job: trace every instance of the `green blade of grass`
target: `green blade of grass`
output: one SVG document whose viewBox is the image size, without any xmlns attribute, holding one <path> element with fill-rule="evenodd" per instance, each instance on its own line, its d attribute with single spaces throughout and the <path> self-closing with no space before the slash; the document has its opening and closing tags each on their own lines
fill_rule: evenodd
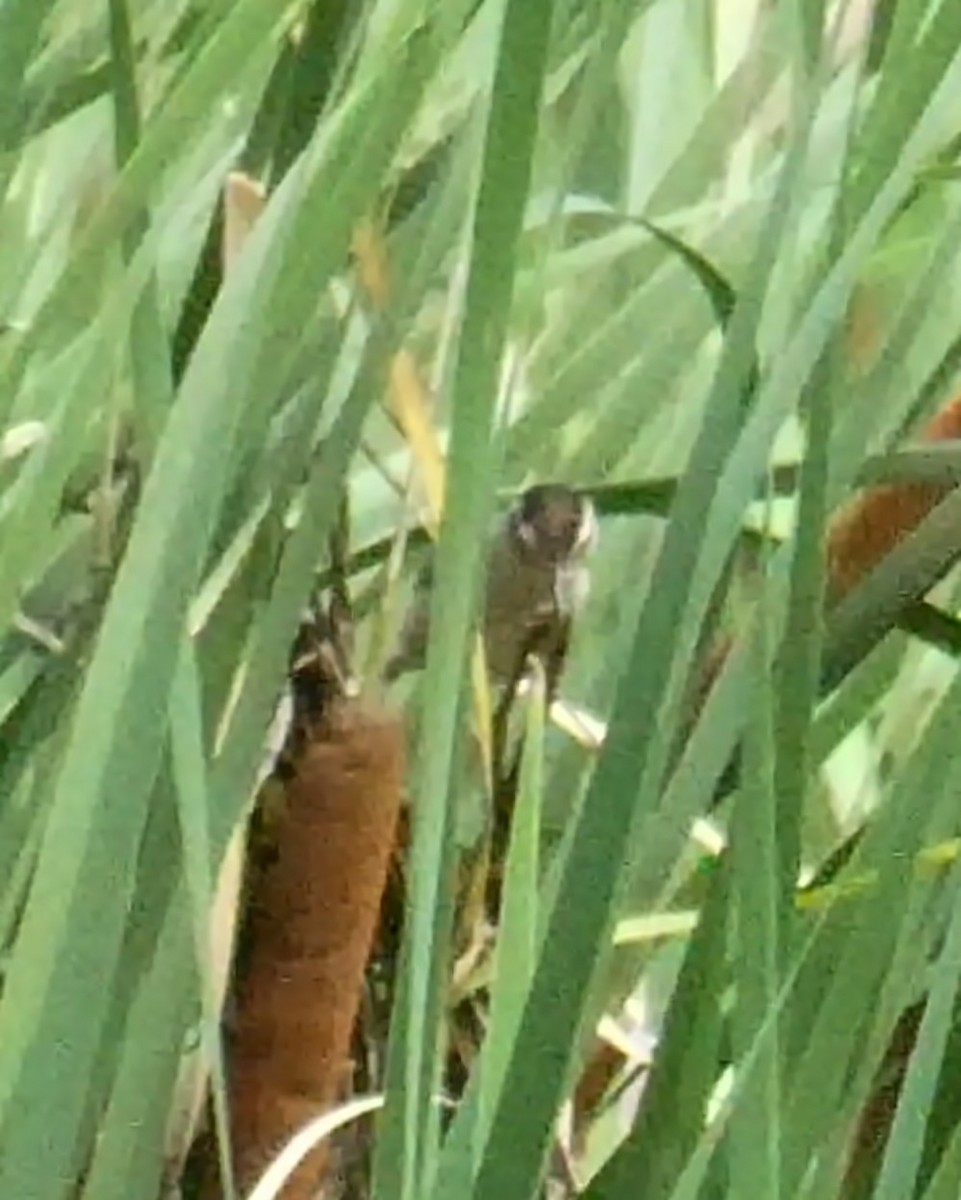
<svg viewBox="0 0 961 1200">
<path fill-rule="evenodd" d="M 111 976 L 118 952 L 133 880 L 131 870 L 145 817 L 144 804 L 157 767 L 164 732 L 163 705 L 173 669 L 167 646 L 179 638 L 228 468 L 221 450 L 233 442 L 240 414 L 223 368 L 223 350 L 235 333 L 239 305 L 249 304 L 255 285 L 277 265 L 263 266 L 275 231 L 267 223 L 253 255 L 239 267 L 226 286 L 191 364 L 159 446 L 79 705 L 72 736 L 57 784 L 36 877 L 8 977 L 2 1016 L 5 1036 L 0 1054 L 0 1104 L 5 1148 L 0 1177 L 17 1194 L 59 1195 L 77 1147 L 86 1085 L 106 1014 L 106 997 L 98 982 Z M 59 1088 L 57 1155 L 30 1151 L 28 1147 L 51 1135 L 44 1108 L 26 1098 L 45 1093 L 51 1071 L 54 1077 L 72 1061 L 71 1085 Z M 58 1033 L 71 1014 L 56 1003 L 70 978 L 85 1022 L 82 1032 Z M 233 378 L 241 379 L 259 343 L 249 337 L 230 357 Z"/>
<path fill-rule="evenodd" d="M 172 380 L 169 351 L 158 303 L 156 278 L 152 275 L 135 305 L 131 318 L 131 362 L 139 438 L 139 460 L 141 471 L 147 468 L 165 414 L 172 400 Z M 136 74 L 135 55 L 126 0 L 110 0 L 116 150 L 119 168 L 136 152 L 142 129 Z M 125 239 L 128 259 L 132 258 L 149 225 L 149 215 L 146 209 L 132 219 Z"/>
<path fill-rule="evenodd" d="M 432 1107 L 441 1014 L 439 1002 L 448 935 L 437 916 L 446 910 L 437 891 L 447 872 L 450 783 L 455 750 L 457 706 L 479 575 L 477 548 L 490 517 L 492 484 L 496 467 L 492 438 L 496 397 L 511 301 L 516 255 L 528 192 L 553 5 L 532 6 L 521 0 L 507 0 L 497 42 L 493 85 L 485 139 L 461 329 L 451 386 L 453 416 L 448 461 L 448 486 L 438 547 L 427 660 L 423 725 L 432 731 L 416 766 L 411 876 L 413 882 L 405 938 L 409 948 L 404 959 L 409 977 L 392 1029 L 388 1095 L 375 1158 L 374 1196 L 412 1200 L 434 1171 L 436 1125 Z"/>
<path fill-rule="evenodd" d="M 10 150 L 19 112 L 19 97 L 28 66 L 48 14 L 56 7 L 52 1 L 33 3 L 29 0 L 17 0 L 5 6 L 0 14 L 0 112 L 0 144 L 4 151 Z M 0 195 L 6 192 L 6 175 L 0 190 Z"/>
<path fill-rule="evenodd" d="M 543 775 L 545 691 L 543 673 L 537 672 L 530 690 L 520 772 L 504 874 L 504 881 L 498 936 L 494 959 L 494 986 L 487 1038 L 479 1071 L 490 1075 L 482 1081 L 477 1145 L 483 1145 L 491 1116 L 488 1106 L 499 1089 L 510 1055 L 536 959 L 538 922 L 539 853 Z"/>
<path fill-rule="evenodd" d="M 674 1186 L 700 1138 L 708 1099 L 717 1077 L 723 1024 L 722 998 L 728 981 L 727 951 L 731 877 L 729 861 L 723 860 L 712 875 L 699 920 L 688 945 L 637 1122 L 621 1149 L 612 1157 L 586 1191 L 585 1200 L 613 1200 L 639 1194 L 659 1200 L 672 1196 Z"/>
<path fill-rule="evenodd" d="M 733 1195 L 754 1187 L 771 1200 L 782 1196 L 780 1162 L 781 1068 L 778 1023 L 775 1013 L 782 964 L 786 956 L 782 943 L 793 903 L 793 875 L 784 883 L 782 829 L 778 827 L 775 786 L 775 740 L 770 653 L 764 626 L 751 641 L 752 711 L 745 740 L 744 769 L 732 826 L 732 871 L 735 881 L 734 945 L 732 951 L 735 998 L 732 1026 L 732 1050 L 739 1073 L 754 1048 L 755 1060 L 734 1107 L 729 1128 L 730 1187 Z M 766 1021 L 771 1024 L 765 1038 L 759 1038 Z"/>
<path fill-rule="evenodd" d="M 769 227 L 759 240 L 749 286 L 739 297 L 697 445 L 674 503 L 671 522 L 620 683 L 606 741 L 558 874 L 557 898 L 547 917 L 541 954 L 491 1131 L 491 1144 L 514 1143 L 510 1157 L 485 1156 L 472 1196 L 478 1200 L 509 1194 L 531 1194 L 542 1169 L 551 1130 L 569 1076 L 597 966 L 608 952 L 617 904 L 625 882 L 624 859 L 645 814 L 652 810 L 667 756 L 667 744 L 654 736 L 678 645 L 675 597 L 683 593 L 699 558 L 691 533 L 703 523 L 721 465 L 737 439 L 742 417 L 741 397 L 753 363 L 757 299 L 773 263 L 786 216 L 783 193 L 769 211 Z M 786 191 L 794 174 L 788 171 L 781 186 Z M 456 1124 L 448 1146 L 456 1147 Z M 719 551 L 725 557 L 730 538 Z"/>
<path fill-rule="evenodd" d="M 790 1085 L 783 1121 L 790 1135 L 783 1140 L 785 1188 L 797 1187 L 815 1148 L 834 1128 L 836 1107 L 845 1099 L 849 1081 L 847 1069 L 874 1024 L 884 1040 L 909 995 L 911 971 L 916 968 L 919 930 L 925 909 L 925 893 L 910 890 L 911 858 L 929 836 L 938 836 L 931 822 L 951 822 L 952 780 L 945 777 L 943 756 L 961 694 L 955 685 L 945 698 L 920 751 L 900 779 L 884 815 L 874 825 L 856 857 L 860 866 L 877 864 L 878 884 L 856 910 L 830 912 L 820 932 L 818 949 L 794 1002 L 806 1031 L 803 1044 L 796 1045 L 788 1065 Z M 872 1082 L 869 1062 L 866 1076 L 857 1082 L 862 1096 Z M 926 796 L 922 813 L 910 797 Z"/>
</svg>

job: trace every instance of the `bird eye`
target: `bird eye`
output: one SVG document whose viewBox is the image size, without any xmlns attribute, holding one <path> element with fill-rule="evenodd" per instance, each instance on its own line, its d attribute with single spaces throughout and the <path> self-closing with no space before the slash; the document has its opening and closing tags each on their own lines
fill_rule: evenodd
<svg viewBox="0 0 961 1200">
<path fill-rule="evenodd" d="M 537 546 L 539 539 L 539 532 L 535 523 L 525 516 L 520 516 L 516 521 L 514 527 L 517 535 L 528 547 L 533 548 Z"/>
</svg>

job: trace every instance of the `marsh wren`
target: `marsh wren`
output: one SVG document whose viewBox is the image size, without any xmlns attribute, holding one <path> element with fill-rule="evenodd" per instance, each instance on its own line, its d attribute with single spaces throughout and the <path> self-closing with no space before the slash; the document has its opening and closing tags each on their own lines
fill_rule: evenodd
<svg viewBox="0 0 961 1200">
<path fill-rule="evenodd" d="M 495 685 L 517 684 L 523 675 L 528 656 L 540 658 L 551 692 L 556 685 L 566 652 L 571 620 L 583 605 L 589 589 L 588 561 L 599 534 L 594 506 L 587 496 L 561 484 L 539 484 L 522 492 L 496 529 L 488 549 L 483 626 L 487 666 Z M 424 666 L 429 628 L 429 611 L 432 565 L 429 561 L 418 576 L 413 601 L 400 633 L 397 650 L 385 667 L 384 678 L 389 681 Z"/>
</svg>

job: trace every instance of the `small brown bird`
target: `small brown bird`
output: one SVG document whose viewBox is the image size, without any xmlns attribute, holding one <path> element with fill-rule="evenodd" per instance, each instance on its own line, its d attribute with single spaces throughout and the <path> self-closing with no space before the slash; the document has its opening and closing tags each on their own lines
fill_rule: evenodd
<svg viewBox="0 0 961 1200">
<path fill-rule="evenodd" d="M 561 484 L 535 485 L 521 494 L 497 528 L 488 553 L 483 632 L 488 666 L 494 684 L 502 685 L 520 681 L 529 654 L 541 658 L 551 692 L 563 666 L 571 621 L 586 600 L 589 588 L 588 559 L 597 541 L 598 529 L 594 506 L 587 496 Z M 385 668 L 384 677 L 388 682 L 424 665 L 429 628 L 429 611 L 432 565 L 429 561 L 418 577 L 412 605 L 400 634 L 398 649 Z"/>
</svg>

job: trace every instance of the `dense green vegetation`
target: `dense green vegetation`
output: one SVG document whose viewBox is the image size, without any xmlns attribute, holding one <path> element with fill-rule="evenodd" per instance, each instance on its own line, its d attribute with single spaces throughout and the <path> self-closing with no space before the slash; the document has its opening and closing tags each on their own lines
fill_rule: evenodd
<svg viewBox="0 0 961 1200">
<path fill-rule="evenodd" d="M 58 0 L 5 0 L 0 9 L 0 672 L 0 1200 L 152 1200 L 161 1185 L 168 1123 L 184 1048 L 201 1044 L 221 1078 L 206 948 L 211 893 L 228 841 L 248 811 L 301 606 L 324 570 L 347 491 L 361 670 L 381 653 L 406 591 L 384 566 L 397 529 L 429 521 L 439 478 L 427 418 L 447 456 L 433 635 L 412 743 L 413 883 L 372 1183 L 375 1200 L 520 1200 L 537 1195 L 561 1112 L 603 1016 L 659 1034 L 641 1107 L 603 1104 L 578 1147 L 576 1170 L 590 1200 L 864 1196 L 945 1200 L 961 1191 L 956 1000 L 961 977 L 959 688 L 953 623 L 914 610 L 911 633 L 889 627 L 931 564 L 953 561 L 955 514 L 870 578 L 838 620 L 821 621 L 827 517 L 865 478 L 959 478 L 955 447 L 892 458 L 904 431 L 952 398 L 961 343 L 961 197 L 957 185 L 961 10 L 956 0 L 364 0 Z M 486 1045 L 444 1140 L 435 1101 L 451 945 L 453 862 L 478 807 L 465 683 L 481 538 L 502 496 L 543 478 L 595 489 L 603 518 L 591 600 L 575 636 L 562 696 L 609 725 L 599 751 L 530 717 Z M 927 995 L 888 1139 L 851 1163 L 852 1137 L 899 1019 Z M 223 181 L 233 169 L 264 183 L 267 207 L 221 279 Z M 682 739 L 686 693 L 706 644 L 721 625 L 740 636 L 691 740 Z M 710 823 L 697 825 L 738 742 L 740 782 Z M 932 596 L 949 615 L 957 587 L 949 573 Z M 830 858 L 862 826 L 851 861 Z"/>
</svg>

